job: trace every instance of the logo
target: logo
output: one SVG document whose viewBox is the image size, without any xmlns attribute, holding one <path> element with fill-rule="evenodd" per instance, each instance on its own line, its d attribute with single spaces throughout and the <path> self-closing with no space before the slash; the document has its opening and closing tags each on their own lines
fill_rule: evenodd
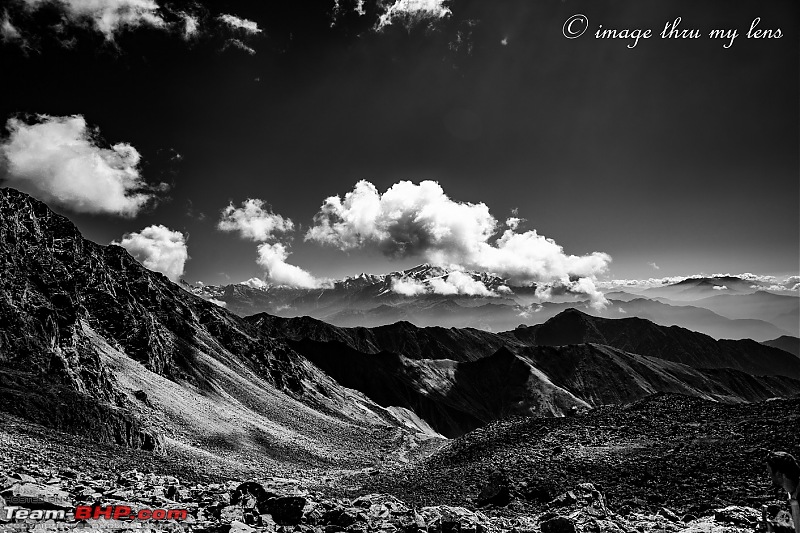
<svg viewBox="0 0 800 533">
<path fill-rule="evenodd" d="M 562 31 L 564 36 L 569 39 L 574 39 L 580 37 L 588 29 L 588 17 L 582 14 L 575 14 L 567 19 L 564 24 Z"/>
</svg>

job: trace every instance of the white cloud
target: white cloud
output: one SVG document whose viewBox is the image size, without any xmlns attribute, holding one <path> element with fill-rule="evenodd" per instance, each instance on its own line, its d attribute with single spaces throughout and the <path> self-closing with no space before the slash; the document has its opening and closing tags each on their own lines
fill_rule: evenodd
<svg viewBox="0 0 800 533">
<path fill-rule="evenodd" d="M 446 0 L 395 0 L 380 17 L 376 29 L 380 30 L 397 22 L 408 28 L 426 20 L 436 20 L 444 18 L 452 14 L 450 9 L 445 6 Z"/>
<path fill-rule="evenodd" d="M 606 304 L 602 294 L 594 288 L 593 279 L 606 269 L 611 259 L 607 254 L 598 252 L 583 256 L 565 254 L 562 247 L 533 230 L 518 234 L 513 228 L 506 229 L 497 239 L 498 223 L 484 203 L 475 204 L 450 200 L 437 182 L 423 181 L 419 185 L 406 181 L 398 182 L 381 195 L 372 183 L 361 180 L 343 199 L 338 196 L 327 197 L 315 219 L 315 225 L 306 233 L 306 239 L 345 250 L 366 247 L 375 247 L 387 255 L 395 257 L 422 256 L 431 263 L 463 270 L 481 270 L 501 276 L 518 285 L 528 285 L 558 281 L 574 290 L 585 290 L 596 306 Z"/>
<path fill-rule="evenodd" d="M 231 28 L 245 32 L 245 33 L 253 35 L 261 33 L 262 31 L 258 26 L 256 22 L 252 21 L 228 14 L 222 14 L 218 18 Z"/>
<path fill-rule="evenodd" d="M 258 256 L 257 263 L 264 268 L 270 281 L 278 285 L 302 288 L 315 288 L 320 286 L 320 282 L 309 273 L 298 266 L 292 265 L 285 262 L 289 254 L 284 245 L 279 243 L 263 243 L 258 246 Z"/>
<path fill-rule="evenodd" d="M 19 40 L 21 40 L 21 35 L 19 31 L 12 23 L 7 13 L 5 13 L 0 21 L 0 38 L 5 42 L 9 42 Z"/>
<path fill-rule="evenodd" d="M 414 296 L 427 293 L 428 289 L 425 283 L 411 278 L 397 278 L 392 280 L 391 288 L 393 292 L 406 296 Z"/>
<path fill-rule="evenodd" d="M 111 41 L 115 32 L 124 27 L 148 26 L 158 28 L 165 28 L 167 24 L 162 17 L 158 3 L 153 0 L 23 0 L 31 9 L 36 9 L 45 4 L 55 4 L 62 8 L 64 12 L 73 22 L 88 21 L 100 32 L 104 34 Z"/>
<path fill-rule="evenodd" d="M 209 298 L 208 301 L 220 307 L 225 308 L 227 305 L 227 303 L 223 301 L 215 299 L 216 298 Z"/>
<path fill-rule="evenodd" d="M 555 296 L 570 295 L 589 295 L 589 305 L 595 309 L 602 309 L 606 307 L 608 303 L 603 294 L 597 288 L 593 280 L 587 277 L 572 279 L 566 277 L 556 281 L 537 284 L 535 294 L 541 301 L 551 301 Z"/>
<path fill-rule="evenodd" d="M 130 144 L 120 143 L 104 148 L 98 145 L 98 132 L 90 129 L 82 116 L 58 117 L 40 115 L 37 122 L 29 124 L 15 118 L 9 119 L 6 125 L 9 135 L 0 145 L 0 156 L 5 159 L 7 168 L 4 178 L 6 184 L 73 211 L 89 213 L 107 213 L 134 217 L 155 195 L 142 179 L 138 167 L 141 157 L 138 151 Z"/>
<path fill-rule="evenodd" d="M 724 285 L 720 286 L 716 286 L 716 285 L 711 288 L 714 290 L 727 290 L 728 288 L 728 287 Z"/>
<path fill-rule="evenodd" d="M 709 275 L 702 273 L 684 276 L 672 276 L 660 278 L 637 279 L 619 279 L 597 282 L 597 286 L 607 289 L 631 288 L 644 289 L 674 284 L 691 279 L 731 277 L 753 282 L 752 289 L 762 289 L 774 291 L 787 290 L 800 290 L 800 276 L 790 276 L 781 281 L 774 276 L 749 273 L 736 274 L 726 273 L 718 273 Z M 719 291 L 724 289 L 714 287 Z"/>
<path fill-rule="evenodd" d="M 293 230 L 294 226 L 292 220 L 270 211 L 260 199 L 247 199 L 239 208 L 231 204 L 221 211 L 221 218 L 217 226 L 220 230 L 239 233 L 242 238 L 259 242 L 257 263 L 265 270 L 269 281 L 275 284 L 303 288 L 313 288 L 321 286 L 321 282 L 308 272 L 297 266 L 289 264 L 285 261 L 290 254 L 285 244 L 266 242 L 274 239 L 276 233 L 285 233 Z M 260 280 L 254 278 L 244 283 L 257 288 L 265 288 L 259 285 Z"/>
<path fill-rule="evenodd" d="M 660 270 L 660 267 L 654 262 L 649 262 L 648 265 L 654 269 L 656 270 Z"/>
<path fill-rule="evenodd" d="M 242 203 L 240 207 L 235 207 L 232 203 L 222 210 L 221 218 L 218 224 L 218 229 L 230 232 L 238 232 L 242 238 L 260 242 L 266 241 L 272 238 L 275 233 L 284 233 L 290 231 L 294 228 L 293 222 L 289 219 L 273 213 L 260 199 L 251 198 Z"/>
<path fill-rule="evenodd" d="M 183 19 L 183 33 L 184 39 L 189 40 L 193 38 L 199 34 L 199 20 L 197 17 L 185 12 L 181 12 L 180 15 Z"/>
<path fill-rule="evenodd" d="M 516 230 L 520 224 L 520 223 L 524 221 L 525 220 L 518 217 L 514 216 L 507 218 L 507 219 L 505 223 L 507 227 L 513 230 Z"/>
<path fill-rule="evenodd" d="M 185 235 L 178 231 L 174 231 L 162 225 L 152 225 L 139 232 L 135 232 L 124 235 L 121 241 L 112 243 L 123 247 L 146 268 L 162 273 L 173 281 L 179 280 L 184 272 L 185 263 L 189 259 Z"/>
<path fill-rule="evenodd" d="M 618 307 L 618 312 L 622 314 L 627 314 L 627 311 L 621 307 Z"/>
<path fill-rule="evenodd" d="M 263 279 L 253 277 L 239 284 L 244 285 L 254 288 L 259 289 L 264 289 L 268 287 L 268 285 Z"/>
<path fill-rule="evenodd" d="M 256 53 L 255 49 L 247 45 L 242 41 L 238 39 L 228 39 L 225 44 L 223 49 L 227 49 L 233 47 L 243 51 L 250 55 L 255 55 Z"/>
<path fill-rule="evenodd" d="M 434 278 L 430 280 L 430 284 L 434 293 L 439 294 L 455 294 L 475 296 L 497 296 L 497 293 L 490 290 L 479 280 L 475 280 L 468 274 L 458 271 L 453 271 L 446 278 Z"/>
</svg>

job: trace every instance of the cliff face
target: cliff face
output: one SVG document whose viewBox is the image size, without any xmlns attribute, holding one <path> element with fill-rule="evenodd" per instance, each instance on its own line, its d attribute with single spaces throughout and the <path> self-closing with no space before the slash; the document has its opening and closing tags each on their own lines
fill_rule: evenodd
<svg viewBox="0 0 800 533">
<path fill-rule="evenodd" d="M 240 430 L 249 444 L 288 433 L 312 454 L 317 430 L 338 428 L 345 432 L 343 439 L 356 437 L 352 424 L 390 426 L 399 423 L 359 394 L 347 391 L 281 341 L 270 338 L 227 311 L 189 293 L 160 274 L 145 269 L 119 246 L 100 246 L 84 239 L 69 220 L 50 211 L 45 204 L 12 189 L 0 190 L 0 409 L 39 423 L 87 435 L 99 441 L 155 450 L 162 446 L 164 428 L 179 425 L 188 433 L 210 431 L 214 426 L 214 417 L 191 412 L 206 400 L 214 412 L 230 410 L 254 425 Z M 185 398 L 186 405 L 178 409 L 179 398 Z M 259 431 L 270 434 L 261 439 Z"/>
</svg>

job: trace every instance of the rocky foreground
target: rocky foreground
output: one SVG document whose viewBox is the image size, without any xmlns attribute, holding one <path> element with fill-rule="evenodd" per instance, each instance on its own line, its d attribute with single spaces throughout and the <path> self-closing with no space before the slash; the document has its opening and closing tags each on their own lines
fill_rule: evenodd
<svg viewBox="0 0 800 533">
<path fill-rule="evenodd" d="M 493 516 L 492 509 L 478 510 L 446 505 L 414 507 L 388 494 L 369 494 L 350 499 L 330 497 L 319 491 L 307 490 L 296 479 L 270 478 L 258 481 L 211 483 L 187 483 L 173 476 L 129 470 L 112 478 L 66 469 L 51 468 L 30 462 L 0 477 L 0 506 L 24 497 L 27 508 L 71 511 L 75 505 L 107 506 L 124 504 L 137 512 L 142 508 L 185 509 L 188 513 L 185 520 L 149 521 L 134 522 L 101 518 L 94 520 L 8 520 L 5 512 L 0 519 L 1 530 L 59 530 L 97 528 L 104 530 L 175 531 L 193 531 L 235 533 L 266 532 L 418 532 L 441 533 L 449 532 L 540 531 L 544 533 L 606 532 L 622 533 L 675 532 L 745 532 L 764 527 L 761 511 L 745 506 L 731 506 L 710 510 L 702 516 L 686 515 L 681 517 L 665 506 L 655 514 L 629 510 L 611 510 L 602 495 L 591 483 L 583 483 L 554 499 L 543 513 L 515 517 Z M 789 528 L 790 518 L 777 503 L 763 511 L 777 529 Z"/>
<path fill-rule="evenodd" d="M 0 510 L 0 531 L 71 529 L 90 527 L 106 530 L 237 532 L 273 531 L 321 533 L 381 531 L 427 533 L 523 531 L 558 533 L 742 532 L 766 529 L 767 520 L 775 531 L 793 532 L 784 493 L 772 486 L 761 461 L 768 449 L 782 449 L 799 456 L 800 398 L 731 406 L 675 395 L 657 395 L 627 406 L 607 406 L 559 419 L 516 418 L 497 422 L 463 437 L 418 450 L 404 462 L 375 462 L 375 467 L 271 472 L 265 469 L 184 462 L 176 448 L 163 454 L 90 443 L 73 436 L 35 428 L 20 420 L 4 421 L 0 428 L 0 507 L 24 500 L 23 508 L 74 510 L 76 506 L 128 506 L 135 512 L 141 509 L 186 509 L 184 520 L 146 521 L 85 520 L 47 521 L 16 518 L 10 521 Z"/>
</svg>

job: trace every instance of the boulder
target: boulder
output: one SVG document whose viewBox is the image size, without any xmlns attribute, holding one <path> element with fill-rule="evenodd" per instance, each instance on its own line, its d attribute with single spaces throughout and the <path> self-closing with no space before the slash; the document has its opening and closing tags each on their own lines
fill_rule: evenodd
<svg viewBox="0 0 800 533">
<path fill-rule="evenodd" d="M 729 506 L 714 511 L 714 517 L 717 522 L 720 522 L 744 526 L 750 526 L 758 523 L 761 517 L 761 513 L 753 508 L 741 506 Z"/>
<path fill-rule="evenodd" d="M 267 512 L 272 515 L 275 522 L 280 525 L 296 525 L 300 523 L 303 515 L 303 510 L 307 502 L 305 497 L 299 496 L 284 496 L 266 499 Z"/>
<path fill-rule="evenodd" d="M 541 529 L 542 533 L 576 533 L 576 528 L 574 523 L 569 517 L 559 516 L 558 517 L 552 518 L 541 523 Z"/>
<path fill-rule="evenodd" d="M 3 490 L 0 494 L 5 500 L 7 505 L 15 506 L 16 505 L 30 509 L 38 509 L 67 510 L 73 507 L 70 495 L 66 492 L 55 487 L 26 482 L 16 484 L 9 488 Z"/>
</svg>

